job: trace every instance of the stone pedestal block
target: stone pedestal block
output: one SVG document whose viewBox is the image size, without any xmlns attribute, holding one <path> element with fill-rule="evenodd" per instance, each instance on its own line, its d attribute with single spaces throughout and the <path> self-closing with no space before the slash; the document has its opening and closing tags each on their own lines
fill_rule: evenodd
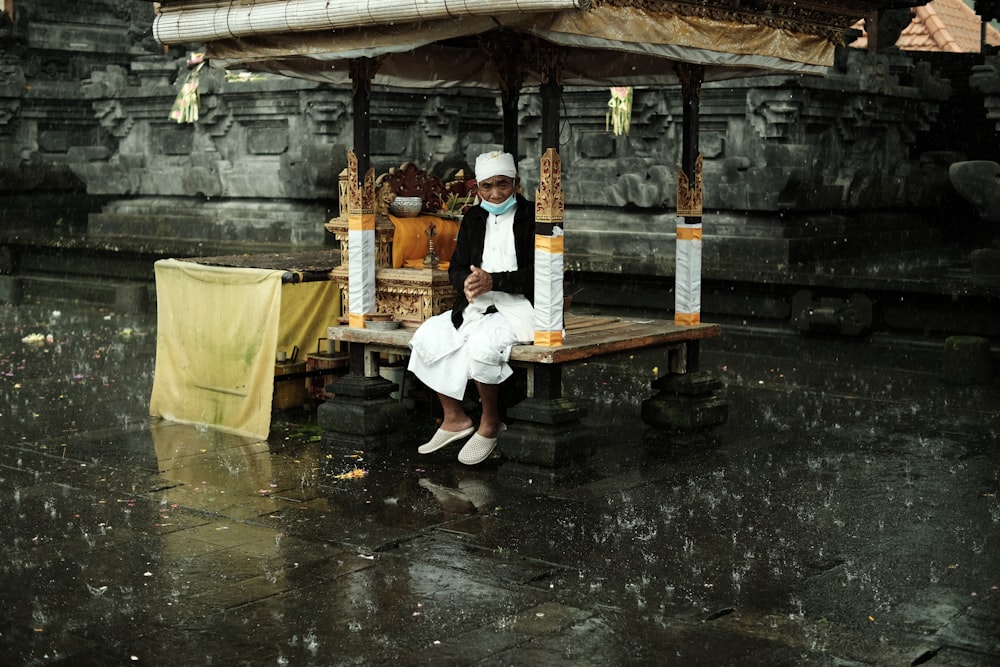
<svg viewBox="0 0 1000 667">
<path fill-rule="evenodd" d="M 946 339 L 941 363 L 940 376 L 941 380 L 949 384 L 961 385 L 988 384 L 992 378 L 992 363 L 989 342 L 986 338 L 975 336 L 951 336 Z"/>
<path fill-rule="evenodd" d="M 398 390 L 398 385 L 378 377 L 373 378 L 347 375 L 332 383 L 325 389 L 335 397 L 317 407 L 317 422 L 325 430 L 328 439 L 359 449 L 371 450 L 401 442 L 403 435 L 399 427 L 406 423 L 408 416 L 404 407 L 400 402 L 390 397 L 391 392 Z"/>
<path fill-rule="evenodd" d="M 581 436 L 585 430 L 579 419 L 586 413 L 566 399 L 545 400 L 529 398 L 507 410 L 507 417 L 513 420 L 509 429 L 499 437 L 498 444 L 501 453 L 508 459 L 515 462 L 540 466 L 555 467 L 588 458 L 593 450 L 593 444 L 587 444 Z"/>
<path fill-rule="evenodd" d="M 581 424 L 547 425 L 519 421 L 515 426 L 502 434 L 497 442 L 503 456 L 512 461 L 546 467 L 558 467 L 569 463 L 583 461 L 592 455 L 594 448 L 592 443 L 586 442 L 583 437 L 585 430 Z"/>
<path fill-rule="evenodd" d="M 659 390 L 658 394 L 644 401 L 641 407 L 641 418 L 646 424 L 672 432 L 693 433 L 710 429 L 721 425 L 728 420 L 728 403 L 716 395 L 722 384 L 707 372 L 701 371 L 687 374 L 671 374 L 652 382 L 653 388 Z"/>
</svg>

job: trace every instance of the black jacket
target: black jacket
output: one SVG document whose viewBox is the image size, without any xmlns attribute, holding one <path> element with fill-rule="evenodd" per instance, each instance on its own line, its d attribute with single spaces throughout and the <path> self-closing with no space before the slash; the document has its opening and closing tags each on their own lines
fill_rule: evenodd
<svg viewBox="0 0 1000 667">
<path fill-rule="evenodd" d="M 471 266 L 481 267 L 483 254 L 488 213 L 479 205 L 473 207 L 465 214 L 457 237 L 456 246 L 449 265 L 449 279 L 456 292 L 456 300 L 452 312 L 452 321 L 457 330 L 463 322 L 463 313 L 468 304 L 464 291 L 464 282 L 471 273 Z M 516 294 L 523 294 L 532 304 L 534 295 L 534 239 L 535 231 L 534 204 L 517 194 L 517 204 L 513 226 L 518 271 L 492 273 L 493 290 Z"/>
</svg>

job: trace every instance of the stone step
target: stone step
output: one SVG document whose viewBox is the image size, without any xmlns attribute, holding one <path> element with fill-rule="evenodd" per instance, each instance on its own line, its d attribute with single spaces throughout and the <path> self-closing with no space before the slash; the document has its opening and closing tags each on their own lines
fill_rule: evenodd
<svg viewBox="0 0 1000 667">
<path fill-rule="evenodd" d="M 940 245 L 940 233 L 931 229 L 883 229 L 869 229 L 862 234 L 820 234 L 795 238 L 731 235 L 704 231 L 702 259 L 704 270 L 710 272 L 721 267 L 736 264 L 778 267 L 837 258 L 932 248 Z M 566 268 L 583 271 L 668 276 L 673 275 L 675 258 L 675 232 L 673 226 L 658 231 L 638 230 L 583 230 L 571 228 L 566 231 Z"/>
<path fill-rule="evenodd" d="M 328 206 L 320 204 L 297 202 L 276 202 L 264 200 L 229 200 L 218 202 L 195 199 L 145 197 L 114 202 L 89 216 L 88 231 L 91 235 L 106 237 L 127 237 L 151 239 L 194 239 L 235 243 L 252 239 L 256 244 L 322 245 L 327 234 L 324 225 L 331 216 Z"/>
<path fill-rule="evenodd" d="M 82 280 L 78 277 L 36 274 L 23 274 L 18 276 L 0 275 L 0 303 L 16 304 L 26 302 L 63 303 L 82 303 L 108 307 L 118 312 L 147 312 L 155 302 L 155 285 L 149 281 L 129 281 L 90 277 Z"/>
<path fill-rule="evenodd" d="M 181 237 L 147 238 L 131 235 L 110 236 L 80 232 L 62 228 L 43 231 L 36 228 L 22 231 L 6 230 L 0 237 L 0 303 L 14 303 L 27 300 L 77 301 L 130 309 L 140 308 L 155 301 L 155 261 L 168 258 L 208 257 L 268 253 L 289 253 L 303 250 L 302 244 L 186 239 Z"/>
<path fill-rule="evenodd" d="M 257 243 L 299 245 L 322 245 L 326 232 L 322 224 L 312 220 L 300 225 L 288 220 L 272 220 L 264 217 L 215 219 L 209 222 L 203 217 L 171 215 L 157 216 L 147 216 L 142 220 L 136 220 L 135 216 L 101 213 L 91 215 L 89 227 L 93 235 L 112 238 L 119 237 L 130 237 L 148 239 L 168 239 L 179 238 L 238 243 L 243 239 L 252 239 Z"/>
<path fill-rule="evenodd" d="M 235 200 L 215 201 L 192 198 L 158 198 L 144 197 L 114 201 L 106 206 L 103 211 L 110 213 L 141 215 L 176 215 L 180 211 L 203 218 L 212 219 L 219 216 L 236 217 L 268 217 L 274 219 L 291 219 L 305 221 L 326 221 L 328 208 L 322 205 L 290 201 L 277 202 L 268 200 Z"/>
</svg>

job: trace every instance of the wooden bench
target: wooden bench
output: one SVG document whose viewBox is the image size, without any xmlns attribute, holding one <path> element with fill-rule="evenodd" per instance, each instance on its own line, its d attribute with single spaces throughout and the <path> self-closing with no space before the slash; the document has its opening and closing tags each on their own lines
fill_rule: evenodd
<svg viewBox="0 0 1000 667">
<path fill-rule="evenodd" d="M 566 335 L 563 345 L 555 347 L 545 347 L 528 344 L 514 345 L 511 354 L 511 363 L 532 370 L 540 366 L 552 366 L 620 352 L 657 347 L 673 350 L 668 366 L 671 372 L 685 373 L 696 369 L 696 361 L 688 358 L 689 343 L 720 335 L 721 327 L 717 324 L 702 324 L 691 326 L 682 326 L 669 321 L 660 320 L 578 315 L 568 314 L 565 320 Z M 415 330 L 410 329 L 382 330 L 354 328 L 343 326 L 330 326 L 328 330 L 329 339 L 365 346 L 364 375 L 371 377 L 378 375 L 379 363 L 378 355 L 384 353 L 409 356 L 409 342 Z M 534 396 L 529 378 L 529 398 Z"/>
<path fill-rule="evenodd" d="M 564 398 L 562 390 L 562 368 L 565 364 L 616 353 L 655 348 L 667 353 L 663 365 L 671 377 L 694 378 L 698 370 L 699 341 L 721 335 L 721 327 L 716 324 L 681 326 L 671 321 L 567 314 L 565 321 L 566 335 L 562 346 L 545 347 L 526 344 L 513 346 L 510 365 L 525 368 L 527 375 L 527 398 L 507 412 L 517 422 L 504 435 L 501 449 L 508 458 L 539 465 L 554 466 L 575 455 L 566 446 L 577 428 L 583 412 Z M 350 344 L 351 372 L 357 381 L 368 379 L 373 382 L 378 378 L 381 356 L 385 354 L 408 356 L 413 329 L 380 330 L 332 326 L 328 330 L 328 338 Z M 707 387 L 708 392 L 718 386 L 717 382 Z M 711 418 L 718 420 L 718 409 Z M 701 388 L 693 393 L 705 393 Z"/>
</svg>

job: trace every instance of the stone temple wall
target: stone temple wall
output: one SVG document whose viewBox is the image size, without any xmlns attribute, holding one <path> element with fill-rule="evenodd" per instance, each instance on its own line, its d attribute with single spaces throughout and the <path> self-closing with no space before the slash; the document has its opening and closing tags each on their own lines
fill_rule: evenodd
<svg viewBox="0 0 1000 667">
<path fill-rule="evenodd" d="M 112 0 L 88 0 L 76 2 L 41 0 L 34 2 L 14 2 L 14 15 L 0 14 L 0 213 L 0 230 L 23 230 L 60 224 L 85 226 L 87 213 L 100 202 L 86 195 L 86 186 L 69 166 L 73 153 L 102 146 L 111 150 L 94 116 L 91 102 L 80 95 L 81 82 L 95 69 L 115 64 L 123 67 L 135 56 L 156 47 L 142 26 L 148 24 L 152 9 L 148 3 L 123 3 Z"/>
<path fill-rule="evenodd" d="M 1000 133 L 1000 55 L 990 55 L 985 58 L 982 64 L 974 67 L 970 79 L 971 87 L 985 96 L 985 105 L 987 118 L 994 123 L 993 130 Z"/>
<path fill-rule="evenodd" d="M 149 39 L 150 2 L 40 0 L 0 26 L 0 203 L 4 212 L 1 231 L 67 219 L 85 227 L 87 238 L 205 241 L 241 248 L 314 247 L 331 241 L 322 226 L 337 208 L 337 180 L 352 141 L 351 91 L 294 79 L 229 76 L 211 67 L 200 71 L 199 121 L 181 125 L 167 116 L 188 72 L 187 51 L 165 51 Z M 948 164 L 961 158 L 946 150 L 923 151 L 922 135 L 933 132 L 942 105 L 953 103 L 950 82 L 930 65 L 899 53 L 877 54 L 845 50 L 827 77 L 767 76 L 706 84 L 701 92 L 701 146 L 705 159 L 705 267 L 709 274 L 752 265 L 779 267 L 812 260 L 937 243 L 943 209 L 949 205 Z M 674 203 L 681 131 L 681 99 L 679 89 L 636 90 L 630 135 L 616 137 L 606 128 L 608 90 L 565 90 L 560 145 L 565 172 L 568 268 L 583 271 L 670 276 L 673 271 Z M 499 99 L 484 93 L 375 90 L 372 101 L 372 164 L 381 171 L 409 160 L 443 175 L 472 162 L 476 153 L 502 141 Z M 531 90 L 521 97 L 520 154 L 540 155 L 540 100 Z M 537 182 L 537 163 L 532 156 L 521 161 L 528 196 Z"/>
<path fill-rule="evenodd" d="M 941 105 L 949 99 L 950 85 L 929 67 L 902 54 L 870 55 L 860 51 L 845 51 L 839 64 L 825 77 L 767 76 L 707 84 L 701 94 L 700 145 L 705 158 L 705 203 L 706 263 L 710 266 L 743 263 L 787 264 L 823 256 L 869 252 L 875 247 L 928 244 L 935 239 L 934 212 L 948 201 L 947 166 L 956 156 L 940 151 L 921 153 L 920 135 L 931 130 Z M 681 128 L 681 98 L 678 90 L 636 90 L 631 135 L 615 138 L 604 129 L 605 91 L 565 93 L 566 117 L 561 138 L 567 194 L 567 257 L 580 270 L 669 271 L 673 260 L 662 237 L 672 235 Z M 539 112 L 529 103 L 525 113 L 529 129 Z M 527 153 L 535 153 L 536 138 L 528 138 Z"/>
<path fill-rule="evenodd" d="M 238 78 L 208 67 L 199 73 L 199 117 L 196 123 L 179 123 L 167 117 L 178 86 L 189 70 L 182 62 L 169 62 L 157 57 L 133 61 L 128 70 L 117 67 L 94 73 L 84 87 L 106 132 L 116 139 L 115 151 L 101 151 L 71 166 L 92 193 L 116 197 L 101 213 L 91 216 L 91 232 L 158 236 L 173 234 L 202 234 L 205 238 L 235 242 L 308 245 L 324 243 L 324 224 L 337 208 L 338 176 L 345 167 L 353 132 L 350 92 L 306 81 L 271 76 Z M 457 140 L 495 142 L 496 108 L 493 98 L 455 95 L 437 96 L 376 92 L 373 97 L 372 161 L 381 171 L 409 160 L 438 167 L 448 163 Z"/>
</svg>

